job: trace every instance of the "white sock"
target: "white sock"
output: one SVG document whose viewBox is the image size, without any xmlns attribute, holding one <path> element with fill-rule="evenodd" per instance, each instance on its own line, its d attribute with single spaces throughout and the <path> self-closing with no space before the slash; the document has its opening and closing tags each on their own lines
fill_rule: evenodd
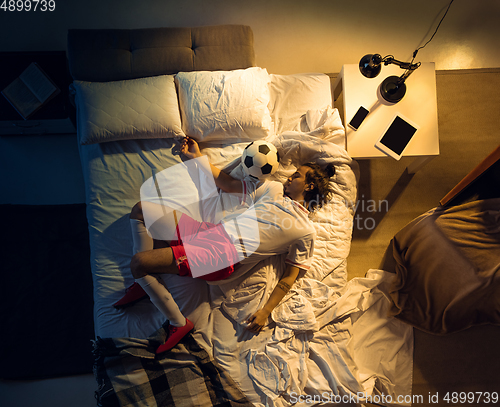
<svg viewBox="0 0 500 407">
<path fill-rule="evenodd" d="M 186 319 L 180 311 L 175 301 L 165 286 L 154 276 L 150 275 L 147 275 L 143 277 L 135 280 L 144 290 L 149 296 L 151 301 L 165 317 L 169 320 L 172 325 L 180 327 L 186 325 Z"/>
<path fill-rule="evenodd" d="M 134 219 L 130 219 L 130 223 L 132 232 L 133 246 L 133 254 L 153 249 L 154 243 L 152 237 L 148 233 L 144 223 L 142 220 Z"/>
</svg>

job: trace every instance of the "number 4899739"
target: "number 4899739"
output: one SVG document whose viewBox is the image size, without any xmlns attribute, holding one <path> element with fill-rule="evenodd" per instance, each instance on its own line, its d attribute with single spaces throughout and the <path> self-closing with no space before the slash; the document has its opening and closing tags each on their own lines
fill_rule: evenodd
<svg viewBox="0 0 500 407">
<path fill-rule="evenodd" d="M 443 398 L 446 403 L 450 403 L 454 405 L 461 404 L 469 403 L 480 404 L 498 404 L 499 398 L 499 394 L 496 392 L 474 392 L 447 392 Z"/>
<path fill-rule="evenodd" d="M 13 12 L 16 11 L 27 11 L 25 12 L 34 11 L 54 11 L 56 7 L 55 0 L 3 0 L 0 6 L 0 10 Z"/>
</svg>

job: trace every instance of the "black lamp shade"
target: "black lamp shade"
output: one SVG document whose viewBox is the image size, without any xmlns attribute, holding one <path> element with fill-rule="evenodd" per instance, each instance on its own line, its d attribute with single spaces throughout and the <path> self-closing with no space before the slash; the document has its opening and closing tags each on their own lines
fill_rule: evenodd
<svg viewBox="0 0 500 407">
<path fill-rule="evenodd" d="M 378 54 L 368 54 L 363 56 L 359 63 L 359 67 L 360 71 L 365 77 L 370 78 L 374 78 L 380 73 L 381 69 L 382 57 Z"/>
<path fill-rule="evenodd" d="M 387 101 L 391 103 L 396 103 L 400 101 L 404 96 L 406 92 L 406 86 L 404 82 L 400 77 L 394 76 L 389 76 L 384 80 L 380 86 L 380 92 L 383 98 Z"/>
</svg>

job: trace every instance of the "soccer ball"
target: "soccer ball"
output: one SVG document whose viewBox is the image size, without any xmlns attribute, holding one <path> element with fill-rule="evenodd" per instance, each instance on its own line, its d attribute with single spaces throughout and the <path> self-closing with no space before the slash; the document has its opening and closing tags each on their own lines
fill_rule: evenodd
<svg viewBox="0 0 500 407">
<path fill-rule="evenodd" d="M 279 156 L 276 147 L 271 143 L 261 140 L 250 143 L 244 150 L 241 159 L 243 168 L 246 174 L 259 179 L 265 178 L 271 175 L 277 171 L 279 164 Z"/>
</svg>

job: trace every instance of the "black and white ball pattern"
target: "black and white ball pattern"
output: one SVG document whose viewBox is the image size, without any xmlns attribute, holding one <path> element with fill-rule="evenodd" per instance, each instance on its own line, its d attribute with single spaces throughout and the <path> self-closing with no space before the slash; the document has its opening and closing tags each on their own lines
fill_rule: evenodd
<svg viewBox="0 0 500 407">
<path fill-rule="evenodd" d="M 242 166 L 245 172 L 249 175 L 259 179 L 265 178 L 271 175 L 277 171 L 279 164 L 279 155 L 276 148 L 273 144 L 262 140 L 258 140 L 251 143 L 244 149 L 241 160 L 242 160 Z"/>
</svg>

